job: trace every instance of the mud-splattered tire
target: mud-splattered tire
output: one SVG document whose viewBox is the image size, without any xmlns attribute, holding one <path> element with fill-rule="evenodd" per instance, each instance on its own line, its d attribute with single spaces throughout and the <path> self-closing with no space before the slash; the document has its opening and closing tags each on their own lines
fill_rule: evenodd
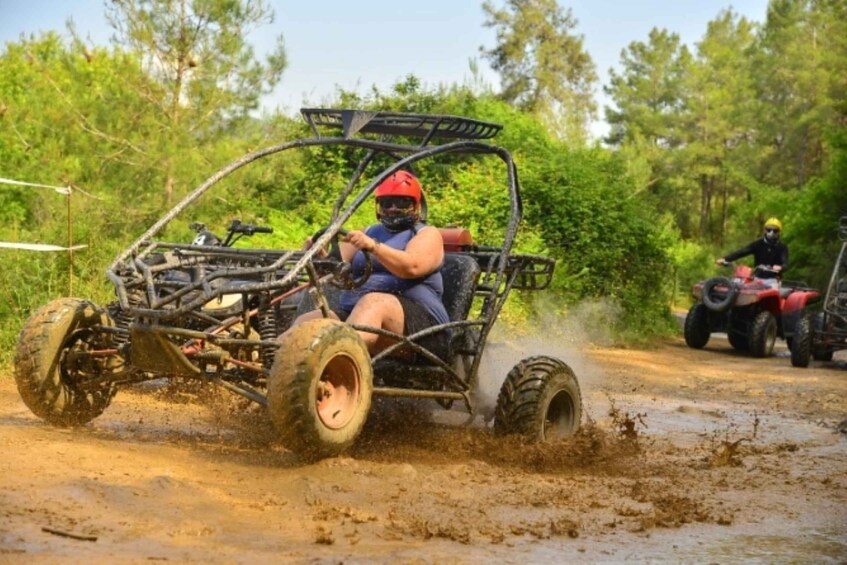
<svg viewBox="0 0 847 565">
<path fill-rule="evenodd" d="M 708 309 L 704 304 L 698 303 L 691 307 L 686 317 L 684 327 L 684 335 L 686 343 L 689 347 L 696 349 L 701 349 L 707 344 L 710 338 L 709 315 Z"/>
<path fill-rule="evenodd" d="M 812 352 L 812 358 L 817 361 L 829 362 L 833 360 L 834 351 L 832 348 L 817 344 L 816 346 L 813 339 Z M 815 315 L 814 322 L 814 331 L 819 335 L 823 334 L 824 328 L 825 317 L 823 312 L 819 312 Z"/>
<path fill-rule="evenodd" d="M 716 277 L 705 281 L 702 287 L 701 294 L 702 303 L 710 310 L 717 312 L 724 312 L 730 308 L 734 303 L 739 289 L 733 284 L 731 280 L 725 277 Z M 718 286 L 726 287 L 728 291 L 717 291 Z"/>
<path fill-rule="evenodd" d="M 508 374 L 498 396 L 494 424 L 495 432 L 502 434 L 521 434 L 532 442 L 543 442 L 571 436 L 580 428 L 582 411 L 581 393 L 577 379 L 570 367 L 558 359 L 545 356 L 537 356 L 522 360 Z"/>
<path fill-rule="evenodd" d="M 354 329 L 339 321 L 327 319 L 315 319 L 296 326 L 283 336 L 271 370 L 268 386 L 268 406 L 271 417 L 284 445 L 305 458 L 314 459 L 339 455 L 351 446 L 363 428 L 370 410 L 373 386 L 373 374 L 370 356 L 364 343 Z"/>
<path fill-rule="evenodd" d="M 777 334 L 777 325 L 776 320 L 771 312 L 765 310 L 756 314 L 751 327 L 750 340 L 749 344 L 750 352 L 754 357 L 767 357 L 772 354 Z"/>
<path fill-rule="evenodd" d="M 804 313 L 799 319 L 796 325 L 791 350 L 791 362 L 794 367 L 799 367 L 803 368 L 808 367 L 811 358 L 813 337 L 812 324 L 812 320 L 810 315 Z"/>
<path fill-rule="evenodd" d="M 73 353 L 94 349 L 105 349 L 111 346 L 111 334 L 93 332 L 94 325 L 113 326 L 113 322 L 104 309 L 88 301 L 75 298 L 62 298 L 49 303 L 34 313 L 25 324 L 18 339 L 14 363 L 16 385 L 23 401 L 35 415 L 54 425 L 63 426 L 81 425 L 97 417 L 108 407 L 117 390 L 110 384 L 95 389 L 81 390 L 77 383 L 80 375 L 96 376 L 97 370 L 96 362 L 75 361 Z"/>
</svg>

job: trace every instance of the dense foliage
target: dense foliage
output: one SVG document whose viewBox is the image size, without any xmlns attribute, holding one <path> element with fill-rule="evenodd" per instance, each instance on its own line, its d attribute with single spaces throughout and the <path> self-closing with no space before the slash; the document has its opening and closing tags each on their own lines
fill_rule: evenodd
<svg viewBox="0 0 847 565">
<path fill-rule="evenodd" d="M 773 0 L 761 25 L 724 10 L 709 24 L 701 41 L 691 49 L 669 30 L 655 30 L 623 51 L 621 66 L 605 87 L 616 107 L 607 109 L 610 148 L 583 142 L 584 118 L 593 110 L 585 89 L 594 79 L 593 66 L 573 32 L 576 22 L 553 1 L 520 0 L 499 11 L 490 1 L 484 7 L 501 43 L 486 52 L 503 75 L 504 92 L 455 85 L 426 90 L 412 74 L 386 92 L 335 92 L 334 106 L 464 115 L 505 125 L 496 142 L 510 150 L 519 166 L 525 221 L 517 243 L 520 251 L 554 256 L 558 264 L 552 290 L 542 305 L 517 294 L 504 317 L 523 323 L 539 310 L 555 319 L 583 304 L 612 304 L 615 316 L 601 321 L 620 338 L 642 338 L 671 331 L 670 306 L 684 306 L 691 283 L 714 273 L 713 258 L 760 235 L 762 220 L 775 214 L 783 219 L 792 258 L 791 276 L 822 287 L 833 265 L 838 217 L 847 213 L 847 9 L 839 0 Z M 282 44 L 267 62 L 259 64 L 244 39 L 249 30 L 273 17 L 262 2 L 125 0 L 111 5 L 111 16 L 123 40 L 108 48 L 51 33 L 6 44 L 0 53 L 0 176 L 73 189 L 70 197 L 48 189 L 0 185 L 0 241 L 88 244 L 72 255 L 0 249 L 0 342 L 9 352 L 23 320 L 40 304 L 69 292 L 104 303 L 111 300 L 111 288 L 102 273 L 118 252 L 142 233 L 177 200 L 222 166 L 248 152 L 309 134 L 298 117 L 255 113 L 258 95 L 277 81 L 287 62 Z M 316 150 L 264 160 L 235 174 L 197 206 L 198 219 L 219 230 L 234 217 L 274 226 L 275 233 L 254 243 L 267 246 L 296 245 L 328 220 L 333 200 L 352 174 L 356 161 L 341 153 Z M 469 227 L 479 243 L 495 243 L 509 215 L 505 194 L 489 190 L 505 176 L 502 165 L 492 157 L 455 161 L 448 157 L 422 165 L 419 171 L 431 203 L 431 221 Z M 550 119 L 570 97 L 580 97 L 575 116 Z M 193 44 L 184 43 L 178 29 L 187 22 L 198 31 Z M 168 235 L 190 239 L 188 226 L 174 222 Z M 536 21 L 558 41 L 538 42 Z M 172 57 L 162 64 L 152 64 L 163 52 Z M 574 64 L 547 65 L 556 59 Z"/>
</svg>

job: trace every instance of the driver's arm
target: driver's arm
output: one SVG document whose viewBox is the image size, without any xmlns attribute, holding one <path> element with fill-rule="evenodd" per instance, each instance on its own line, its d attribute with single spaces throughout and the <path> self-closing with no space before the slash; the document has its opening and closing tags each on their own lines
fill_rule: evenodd
<svg viewBox="0 0 847 565">
<path fill-rule="evenodd" d="M 755 254 L 755 247 L 758 242 L 759 241 L 755 241 L 742 248 L 732 252 L 724 256 L 723 259 L 728 262 L 734 261 L 740 258 Z"/>
<path fill-rule="evenodd" d="M 344 240 L 355 250 L 362 249 L 370 253 L 379 260 L 386 269 L 396 276 L 407 279 L 423 277 L 433 272 L 442 264 L 444 255 L 443 240 L 440 231 L 432 227 L 428 226 L 420 230 L 409 242 L 405 250 L 399 250 L 377 242 L 372 238 L 360 231 L 351 231 Z M 341 254 L 346 259 L 344 246 Z"/>
</svg>

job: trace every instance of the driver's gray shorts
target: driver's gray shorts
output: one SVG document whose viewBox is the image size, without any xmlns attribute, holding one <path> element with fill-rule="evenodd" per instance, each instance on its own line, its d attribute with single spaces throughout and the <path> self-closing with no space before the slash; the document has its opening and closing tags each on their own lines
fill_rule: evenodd
<svg viewBox="0 0 847 565">
<path fill-rule="evenodd" d="M 422 305 L 404 296 L 397 296 L 398 299 L 404 312 L 404 332 L 407 336 L 421 331 L 437 324 Z M 432 335 L 424 337 L 415 341 L 420 345 L 442 359 L 447 359 L 449 352 L 449 345 L 446 331 L 441 331 Z"/>
</svg>

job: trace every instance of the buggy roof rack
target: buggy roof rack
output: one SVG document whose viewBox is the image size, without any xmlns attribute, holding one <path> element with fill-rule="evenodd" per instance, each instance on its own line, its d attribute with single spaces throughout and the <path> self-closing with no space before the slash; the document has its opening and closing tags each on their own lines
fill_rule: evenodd
<svg viewBox="0 0 847 565">
<path fill-rule="evenodd" d="M 359 133 L 369 133 L 418 137 L 423 138 L 423 146 L 432 138 L 474 140 L 494 138 L 502 128 L 502 125 L 462 117 L 447 115 L 403 113 L 344 109 L 328 109 L 304 108 L 300 112 L 316 134 L 320 138 L 319 128 L 342 129 L 344 138 L 349 138 Z"/>
</svg>

